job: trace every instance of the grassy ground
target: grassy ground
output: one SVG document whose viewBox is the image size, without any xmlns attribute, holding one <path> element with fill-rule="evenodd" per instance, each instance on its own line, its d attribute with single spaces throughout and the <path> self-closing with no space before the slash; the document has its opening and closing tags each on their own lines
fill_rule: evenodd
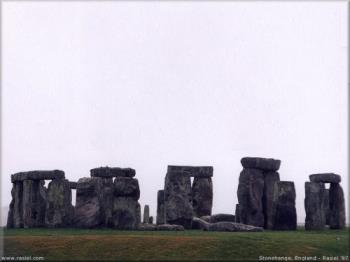
<svg viewBox="0 0 350 262">
<path fill-rule="evenodd" d="M 321 261 L 323 256 L 349 256 L 349 229 L 341 230 L 305 231 L 300 229 L 296 231 L 272 231 L 245 233 L 191 231 L 177 232 L 157 232 L 119 231 L 107 229 L 93 230 L 71 229 L 5 229 L 3 232 L 5 256 L 20 256 L 43 257 L 47 260 L 57 260 L 61 261 L 74 260 L 154 260 L 167 261 L 181 260 L 185 261 L 194 260 L 205 260 L 209 261 L 218 260 L 240 261 L 245 260 L 258 260 L 260 256 L 289 256 L 293 259 L 297 256 L 317 256 Z"/>
</svg>

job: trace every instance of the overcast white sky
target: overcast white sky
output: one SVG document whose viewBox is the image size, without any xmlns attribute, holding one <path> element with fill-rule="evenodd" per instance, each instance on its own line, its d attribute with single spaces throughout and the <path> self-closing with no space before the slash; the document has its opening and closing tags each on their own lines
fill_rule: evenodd
<svg viewBox="0 0 350 262">
<path fill-rule="evenodd" d="M 347 2 L 260 2 L 156 2 L 127 2 L 3 2 L 2 61 L 2 205 L 8 206 L 11 196 L 10 174 L 33 169 L 63 169 L 69 180 L 75 181 L 88 175 L 91 168 L 105 165 L 135 168 L 141 191 L 140 204 L 150 204 L 150 214 L 155 216 L 157 191 L 163 187 L 167 164 L 214 165 L 214 194 L 213 213 L 233 213 L 237 198 L 238 175 L 242 169 L 240 159 L 245 156 L 271 157 L 283 160 L 280 171 L 281 180 L 294 181 L 296 185 L 298 222 L 304 222 L 304 183 L 312 172 L 334 172 L 340 174 L 348 205 L 347 69 Z"/>
</svg>

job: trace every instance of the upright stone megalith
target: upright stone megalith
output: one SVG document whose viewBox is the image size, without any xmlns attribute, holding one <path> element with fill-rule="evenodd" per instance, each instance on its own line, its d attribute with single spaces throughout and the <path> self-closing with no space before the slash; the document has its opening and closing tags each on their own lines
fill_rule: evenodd
<svg viewBox="0 0 350 262">
<path fill-rule="evenodd" d="M 192 186 L 192 201 L 194 216 L 199 217 L 204 216 L 211 215 L 212 210 L 213 192 L 213 187 L 211 177 L 207 178 L 203 178 L 195 177 L 194 178 Z"/>
<path fill-rule="evenodd" d="M 260 227 L 264 227 L 264 217 L 262 200 L 264 189 L 264 180 L 263 173 L 261 170 L 250 168 L 244 168 L 242 172 L 240 173 L 238 189 L 237 193 L 238 197 L 240 212 L 239 218 L 241 223 L 255 226 Z"/>
<path fill-rule="evenodd" d="M 313 174 L 309 176 L 311 182 L 305 182 L 305 212 L 306 210 L 305 227 L 306 230 L 321 229 L 325 228 L 325 225 L 329 225 L 329 229 L 341 229 L 345 227 L 345 203 L 343 190 L 339 183 L 341 182 L 341 176 L 333 173 L 321 173 L 317 174 Z M 330 189 L 325 189 L 325 183 L 330 183 Z"/>
<path fill-rule="evenodd" d="M 165 224 L 165 209 L 164 194 L 164 190 L 159 190 L 157 194 L 157 212 L 156 223 L 157 225 L 164 224 Z"/>
<path fill-rule="evenodd" d="M 240 175 L 237 193 L 239 205 L 239 215 L 236 214 L 237 221 L 247 224 L 268 229 L 273 229 L 275 216 L 275 206 L 273 203 L 273 199 L 275 184 L 280 181 L 279 174 L 277 171 L 282 161 L 270 158 L 249 157 L 245 157 L 240 160 L 243 167 L 243 169 Z M 235 212 L 238 212 L 237 207 Z"/>
<path fill-rule="evenodd" d="M 339 183 L 331 183 L 331 185 L 329 191 L 329 210 L 330 214 L 329 221 L 329 225 L 331 229 L 341 229 L 345 227 L 345 206 L 344 195 L 343 190 Z"/>
<path fill-rule="evenodd" d="M 47 193 L 44 185 L 45 181 L 41 180 L 24 180 L 23 183 L 23 228 L 44 227 L 45 225 L 46 198 Z"/>
<path fill-rule="evenodd" d="M 48 186 L 47 195 L 46 209 L 45 216 L 45 223 L 47 227 L 68 227 L 72 226 L 74 215 L 74 208 L 72 205 L 72 197 L 70 183 L 67 179 L 55 179 L 50 182 Z"/>
<path fill-rule="evenodd" d="M 114 194 L 113 217 L 113 227 L 118 229 L 131 230 L 137 228 L 141 222 L 141 208 L 138 200 L 140 196 L 140 191 L 138 181 L 137 179 L 130 177 L 116 177 L 114 181 Z"/>
<path fill-rule="evenodd" d="M 274 198 L 275 212 L 274 225 L 273 229 L 278 230 L 296 230 L 297 226 L 297 217 L 295 205 L 296 194 L 295 191 L 294 182 L 285 181 L 275 182 Z"/>
<path fill-rule="evenodd" d="M 149 205 L 145 205 L 144 208 L 143 219 L 143 223 L 149 224 L 147 223 L 151 222 L 148 220 L 150 219 L 149 212 Z"/>
<path fill-rule="evenodd" d="M 304 203 L 306 215 L 305 222 L 305 230 L 317 230 L 324 229 L 326 222 L 326 209 L 324 205 L 324 198 L 326 191 L 325 187 L 323 183 L 315 182 L 305 182 L 305 198 Z"/>
<path fill-rule="evenodd" d="M 165 182 L 164 194 L 165 206 L 165 213 L 166 223 L 171 224 L 181 225 L 190 230 L 192 224 L 193 210 L 192 205 L 191 184 L 190 175 L 180 171 L 168 171 L 166 175 Z"/>
</svg>

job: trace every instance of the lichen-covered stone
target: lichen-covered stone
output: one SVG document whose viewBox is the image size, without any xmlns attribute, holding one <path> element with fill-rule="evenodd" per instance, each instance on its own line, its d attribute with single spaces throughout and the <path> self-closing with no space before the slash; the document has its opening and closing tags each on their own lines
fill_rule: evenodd
<svg viewBox="0 0 350 262">
<path fill-rule="evenodd" d="M 45 182 L 42 180 L 24 180 L 23 183 L 23 228 L 44 227 L 45 225 L 45 221 L 46 201 L 47 195 L 46 189 L 44 186 Z"/>
<path fill-rule="evenodd" d="M 265 172 L 264 173 L 264 190 L 262 202 L 263 202 L 264 224 L 264 228 L 267 229 L 273 229 L 274 225 L 275 211 L 274 201 L 273 203 L 274 193 L 275 183 L 279 181 L 280 181 L 279 173 L 274 171 L 267 171 Z"/>
<path fill-rule="evenodd" d="M 294 182 L 284 181 L 280 181 L 275 183 L 274 198 L 275 212 L 274 225 L 273 229 L 278 230 L 296 230 L 297 226 L 297 217 L 295 205 L 295 200 L 296 196 L 295 191 Z"/>
<path fill-rule="evenodd" d="M 257 169 L 265 171 L 277 171 L 280 167 L 281 161 L 279 160 L 274 159 L 270 158 L 250 157 L 245 157 L 241 159 L 241 163 L 244 168 L 255 169 Z"/>
<path fill-rule="evenodd" d="M 333 173 L 321 173 L 317 174 L 313 174 L 309 176 L 310 181 L 312 182 L 321 183 L 319 182 L 326 183 L 340 183 L 341 181 L 341 176 Z"/>
<path fill-rule="evenodd" d="M 326 220 L 326 212 L 325 214 L 326 208 L 324 198 L 326 194 L 326 190 L 323 183 L 315 182 L 305 182 L 305 196 L 304 205 L 306 214 L 305 223 L 305 230 L 319 230 L 325 228 Z"/>
<path fill-rule="evenodd" d="M 114 181 L 114 196 L 117 197 L 131 197 L 136 200 L 138 200 L 140 196 L 140 192 L 138 180 L 134 178 L 126 177 L 116 177 Z"/>
<path fill-rule="evenodd" d="M 65 179 L 56 180 L 51 181 L 48 186 L 47 193 L 47 197 L 45 217 L 45 225 L 48 227 L 67 227 L 72 226 L 74 215 L 74 208 L 72 205 L 72 197 L 70 185 L 69 181 Z"/>
<path fill-rule="evenodd" d="M 344 195 L 342 187 L 337 183 L 331 183 L 331 185 L 329 191 L 329 206 L 330 212 L 329 225 L 331 229 L 343 229 L 345 226 L 345 206 Z"/>
<path fill-rule="evenodd" d="M 115 197 L 114 199 L 113 214 L 113 227 L 117 229 L 128 230 L 132 230 L 137 229 L 137 228 L 141 222 L 141 214 L 140 205 L 136 199 L 129 197 Z"/>
<path fill-rule="evenodd" d="M 211 178 L 201 178 L 195 177 L 193 181 L 192 188 L 192 204 L 193 208 L 194 216 L 200 217 L 202 216 L 211 215 L 213 198 L 213 187 Z"/>
<path fill-rule="evenodd" d="M 11 181 L 12 183 L 20 181 L 29 180 L 47 180 L 60 179 L 64 179 L 65 177 L 64 172 L 60 170 L 33 170 L 35 171 L 21 172 L 11 175 Z"/>
<path fill-rule="evenodd" d="M 264 219 L 262 199 L 264 190 L 264 180 L 263 171 L 256 169 L 244 168 L 240 174 L 238 188 L 237 193 L 239 204 L 240 209 L 240 213 L 239 218 L 240 218 L 240 222 L 248 225 L 252 225 L 258 227 L 264 227 Z"/>
<path fill-rule="evenodd" d="M 165 211 L 166 223 L 185 226 L 183 227 L 187 229 L 191 229 L 191 226 L 193 214 L 190 177 L 183 174 L 183 172 L 171 172 L 173 171 L 167 173 L 165 181 L 164 195 L 165 203 Z"/>
<path fill-rule="evenodd" d="M 168 172 L 181 172 L 185 175 L 192 177 L 203 178 L 209 178 L 213 176 L 213 167 L 211 166 L 181 166 L 169 165 L 167 171 Z"/>
<path fill-rule="evenodd" d="M 91 177 L 114 178 L 112 177 L 134 177 L 136 173 L 135 169 L 130 168 L 110 167 L 98 167 L 100 168 L 95 168 L 90 170 Z"/>
</svg>

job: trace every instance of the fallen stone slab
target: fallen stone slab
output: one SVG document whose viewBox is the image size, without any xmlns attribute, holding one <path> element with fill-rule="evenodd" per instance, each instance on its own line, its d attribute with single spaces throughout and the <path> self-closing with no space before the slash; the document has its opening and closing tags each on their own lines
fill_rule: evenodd
<svg viewBox="0 0 350 262">
<path fill-rule="evenodd" d="M 21 172 L 11 175 L 11 183 L 27 180 L 47 180 L 60 179 L 64 179 L 65 177 L 64 171 L 58 170 L 35 170 L 33 171 Z"/>
<path fill-rule="evenodd" d="M 281 161 L 276 159 L 269 158 L 251 157 L 245 157 L 241 159 L 241 163 L 244 168 L 251 168 L 258 169 L 266 171 L 277 171 L 280 167 Z"/>
<path fill-rule="evenodd" d="M 201 219 L 209 223 L 226 222 L 236 222 L 235 219 L 235 215 L 229 214 L 225 214 L 219 213 L 221 214 L 216 214 L 209 216 L 202 216 Z"/>
<path fill-rule="evenodd" d="M 213 167 L 211 166 L 182 166 L 168 165 L 168 172 L 182 172 L 191 177 L 204 178 L 209 178 L 213 176 Z"/>
<path fill-rule="evenodd" d="M 130 168 L 110 167 L 98 167 L 100 168 L 95 168 L 90 170 L 91 177 L 102 177 L 106 178 L 119 177 L 134 177 L 136 173 L 135 169 Z"/>
<path fill-rule="evenodd" d="M 184 227 L 181 225 L 165 224 L 161 224 L 163 225 L 157 225 L 157 230 L 160 231 L 184 231 Z"/>
<path fill-rule="evenodd" d="M 147 224 L 141 223 L 143 224 L 138 225 L 137 230 L 142 231 L 155 231 L 157 230 L 157 226 L 154 224 Z"/>
<path fill-rule="evenodd" d="M 202 230 L 206 229 L 209 225 L 210 223 L 203 219 L 203 216 L 202 218 L 194 217 L 193 216 L 192 225 L 192 229 L 202 229 Z M 208 217 L 207 215 L 206 217 Z"/>
<path fill-rule="evenodd" d="M 257 227 L 249 225 L 241 224 L 242 223 L 228 222 L 219 222 L 215 223 L 209 223 L 209 225 L 203 229 L 206 231 L 211 231 L 230 232 L 260 232 L 264 231 L 262 227 Z"/>
<path fill-rule="evenodd" d="M 341 181 L 341 176 L 333 173 L 321 173 L 317 174 L 313 174 L 309 176 L 311 182 L 313 182 L 320 183 L 318 182 L 327 183 L 340 183 Z"/>
</svg>

